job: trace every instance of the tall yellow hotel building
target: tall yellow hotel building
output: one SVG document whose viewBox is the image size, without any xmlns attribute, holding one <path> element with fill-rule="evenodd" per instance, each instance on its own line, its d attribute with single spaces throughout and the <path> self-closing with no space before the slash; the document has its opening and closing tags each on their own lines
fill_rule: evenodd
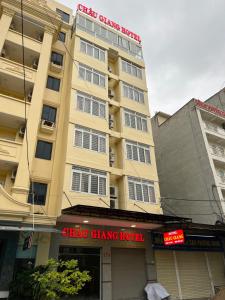
<svg viewBox="0 0 225 300">
<path fill-rule="evenodd" d="M 72 10 L 54 1 L 36 0 L 22 0 L 23 20 L 23 36 L 22 31 L 21 0 L 1 0 L 0 35 L 0 220 L 0 298 L 7 297 L 8 285 L 14 273 L 29 262 L 37 265 L 45 262 L 50 257 L 84 257 L 80 264 L 87 269 L 96 270 L 94 282 L 88 286 L 80 299 L 120 299 L 123 294 L 125 299 L 130 299 L 130 293 L 139 297 L 146 282 L 156 278 L 149 231 L 162 225 L 159 190 L 151 126 L 144 64 L 139 36 L 83 5 L 78 5 L 75 17 Z M 24 68 L 23 66 L 22 45 L 24 43 Z M 31 232 L 35 233 L 31 242 Z"/>
</svg>

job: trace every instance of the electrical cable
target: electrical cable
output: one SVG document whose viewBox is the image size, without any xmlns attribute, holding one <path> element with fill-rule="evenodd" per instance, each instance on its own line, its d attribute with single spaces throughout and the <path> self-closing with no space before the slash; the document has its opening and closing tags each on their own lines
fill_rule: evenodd
<svg viewBox="0 0 225 300">
<path fill-rule="evenodd" d="M 27 165 L 31 187 L 32 201 L 32 221 L 33 231 L 34 229 L 34 194 L 33 183 L 31 179 L 30 163 L 29 158 L 29 146 L 28 139 L 27 120 L 27 108 L 26 89 L 26 78 L 25 59 L 25 55 L 24 36 L 24 15 L 23 4 L 23 0 L 20 1 L 21 21 L 21 25 L 22 45 L 22 55 L 23 75 L 23 86 L 24 100 L 25 106 L 24 104 L 24 109 L 25 117 L 24 115 L 25 121 L 25 131 L 26 151 L 26 155 Z"/>
</svg>

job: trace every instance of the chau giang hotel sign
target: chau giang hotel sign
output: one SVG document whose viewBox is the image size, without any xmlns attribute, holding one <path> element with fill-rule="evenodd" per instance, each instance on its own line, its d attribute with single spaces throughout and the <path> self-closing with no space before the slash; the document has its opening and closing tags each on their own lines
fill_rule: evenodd
<svg viewBox="0 0 225 300">
<path fill-rule="evenodd" d="M 140 43 L 141 43 L 141 39 L 140 36 L 120 25 L 104 16 L 99 14 L 96 12 L 91 9 L 93 8 L 89 8 L 81 4 L 78 4 L 77 9 L 77 10 L 82 12 L 88 15 L 93 18 L 98 19 L 99 19 L 99 21 L 112 28 L 124 34 Z"/>
<path fill-rule="evenodd" d="M 62 228 L 61 235 L 64 237 L 68 238 L 87 239 L 93 239 L 104 240 L 121 241 L 142 242 L 144 242 L 144 235 L 140 233 L 133 233 L 121 231 L 104 230 L 94 229 L 90 230 L 88 229 L 74 228 L 72 227 Z"/>
</svg>

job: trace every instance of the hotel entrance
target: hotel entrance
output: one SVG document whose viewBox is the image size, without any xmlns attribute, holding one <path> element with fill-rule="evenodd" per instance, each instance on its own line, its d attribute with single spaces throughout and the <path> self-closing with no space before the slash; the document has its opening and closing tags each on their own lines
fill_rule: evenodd
<svg viewBox="0 0 225 300">
<path fill-rule="evenodd" d="M 59 259 L 67 260 L 74 259 L 78 260 L 78 264 L 80 271 L 85 271 L 83 270 L 89 271 L 89 274 L 92 278 L 91 282 L 86 283 L 84 288 L 78 293 L 80 294 L 66 299 L 71 300 L 100 300 L 100 279 L 101 275 L 100 266 L 100 248 L 79 247 L 69 246 L 60 246 L 59 251 Z"/>
</svg>

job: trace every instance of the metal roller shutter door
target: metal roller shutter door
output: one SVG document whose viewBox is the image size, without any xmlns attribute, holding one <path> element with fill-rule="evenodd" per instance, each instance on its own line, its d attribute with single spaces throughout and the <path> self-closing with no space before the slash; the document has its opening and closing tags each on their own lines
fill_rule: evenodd
<svg viewBox="0 0 225 300">
<path fill-rule="evenodd" d="M 147 280 L 146 272 L 145 255 L 145 249 L 130 249 L 112 248 L 112 300 L 145 300 L 145 295 L 144 288 L 146 284 Z"/>
<path fill-rule="evenodd" d="M 210 279 L 206 260 L 205 253 L 201 252 L 188 252 L 184 251 L 178 252 L 176 252 L 177 263 L 179 271 L 180 284 L 182 293 L 182 298 L 185 299 L 208 298 L 213 294 Z"/>
<path fill-rule="evenodd" d="M 163 285 L 171 296 L 171 299 L 179 299 L 179 292 L 178 288 L 176 272 L 174 260 L 173 253 L 172 251 L 160 250 L 162 251 L 158 250 L 155 251 L 155 256 L 157 275 L 157 281 Z"/>
<path fill-rule="evenodd" d="M 214 286 L 225 286 L 225 269 L 224 258 L 223 253 L 217 252 L 207 252 L 208 259 L 211 271 L 212 279 Z"/>
</svg>

